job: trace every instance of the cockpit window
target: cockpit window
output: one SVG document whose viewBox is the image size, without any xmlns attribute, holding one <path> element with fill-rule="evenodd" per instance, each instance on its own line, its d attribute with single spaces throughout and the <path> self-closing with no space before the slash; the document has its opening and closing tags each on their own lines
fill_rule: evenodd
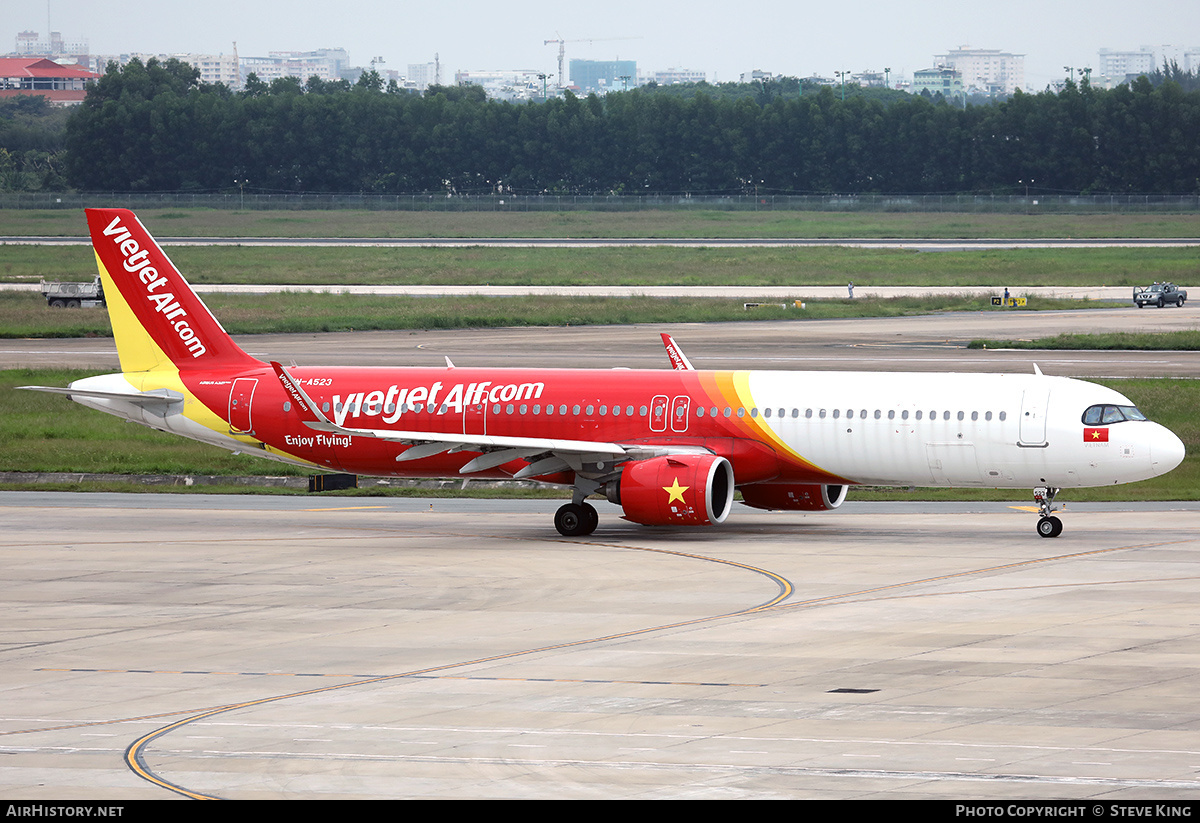
<svg viewBox="0 0 1200 823">
<path fill-rule="evenodd" d="M 1092 426 L 1113 424 L 1129 420 L 1142 421 L 1148 419 L 1135 406 L 1095 405 L 1088 408 L 1082 416 L 1082 422 L 1086 425 Z"/>
</svg>

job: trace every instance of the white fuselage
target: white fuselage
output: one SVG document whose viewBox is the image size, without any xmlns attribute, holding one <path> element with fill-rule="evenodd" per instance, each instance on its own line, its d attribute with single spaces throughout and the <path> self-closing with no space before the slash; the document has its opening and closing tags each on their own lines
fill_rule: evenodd
<svg viewBox="0 0 1200 823">
<path fill-rule="evenodd" d="M 1081 381 L 1040 375 L 810 372 L 795 380 L 781 380 L 778 373 L 754 372 L 749 383 L 759 414 L 779 439 L 817 466 L 857 483 L 887 485 L 1014 487 L 1052 486 L 1061 487 L 1101 486 L 1147 479 L 1168 472 L 1183 460 L 1184 446 L 1172 432 L 1155 422 L 1129 420 L 1108 426 L 1105 441 L 1085 441 L 1084 409 L 1097 404 L 1134 405 L 1127 398 L 1108 388 Z"/>
</svg>

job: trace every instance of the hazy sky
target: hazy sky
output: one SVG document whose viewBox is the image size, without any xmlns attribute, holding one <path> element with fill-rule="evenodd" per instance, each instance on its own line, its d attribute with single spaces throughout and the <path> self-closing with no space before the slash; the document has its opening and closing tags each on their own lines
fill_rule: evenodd
<svg viewBox="0 0 1200 823">
<path fill-rule="evenodd" d="M 557 71 L 557 44 L 545 45 L 545 39 L 587 40 L 567 43 L 567 58 L 636 59 L 639 69 L 687 68 L 707 71 L 709 80 L 729 81 L 752 69 L 799 76 L 890 67 L 895 78 L 932 65 L 933 55 L 957 47 L 988 48 L 1026 55 L 1026 85 L 1035 91 L 1066 75 L 1062 66 L 1096 66 L 1099 48 L 1132 49 L 1147 45 L 1170 58 L 1200 44 L 1200 0 L 991 0 L 924 0 L 920 2 L 769 0 L 742 2 L 633 0 L 581 3 L 510 0 L 315 2 L 311 0 L 205 0 L 188 4 L 159 0 L 0 0 L 0 52 L 13 48 L 17 31 L 34 30 L 45 36 L 48 22 L 68 39 L 87 38 L 93 53 L 150 52 L 230 53 L 235 40 L 241 55 L 265 55 L 270 51 L 343 47 L 355 65 L 367 65 L 375 55 L 386 59 L 383 67 L 404 72 L 408 63 L 430 62 L 438 52 L 446 81 L 455 71 L 521 68 Z"/>
</svg>

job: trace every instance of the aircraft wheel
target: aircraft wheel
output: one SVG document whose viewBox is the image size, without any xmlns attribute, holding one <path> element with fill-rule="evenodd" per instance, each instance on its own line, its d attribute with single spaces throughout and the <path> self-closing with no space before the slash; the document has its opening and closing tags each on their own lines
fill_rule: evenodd
<svg viewBox="0 0 1200 823">
<path fill-rule="evenodd" d="M 1062 533 L 1063 527 L 1062 521 L 1058 518 L 1054 516 L 1048 516 L 1040 519 L 1037 525 L 1037 530 L 1040 536 L 1044 538 L 1050 538 L 1057 537 Z"/>
<path fill-rule="evenodd" d="M 593 532 L 598 522 L 598 517 L 594 508 L 587 504 L 577 505 L 572 503 L 564 505 L 557 510 L 555 517 L 555 527 L 562 536 L 585 536 Z M 590 516 L 588 510 L 592 510 Z"/>
</svg>

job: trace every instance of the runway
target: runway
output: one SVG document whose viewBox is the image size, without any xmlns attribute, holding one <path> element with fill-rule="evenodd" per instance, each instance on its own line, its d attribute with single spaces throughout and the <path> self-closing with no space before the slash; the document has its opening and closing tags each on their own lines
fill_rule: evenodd
<svg viewBox="0 0 1200 823">
<path fill-rule="evenodd" d="M 254 356 L 307 365 L 427 366 L 444 364 L 447 356 L 458 366 L 630 368 L 670 368 L 658 333 L 670 332 L 699 369 L 742 369 L 890 371 L 1031 372 L 1035 363 L 1047 374 L 1072 377 L 1200 377 L 1200 353 L 1188 351 L 971 350 L 965 347 L 973 339 L 1033 339 L 1060 334 L 1120 330 L 1157 332 L 1198 328 L 1200 317 L 1190 306 L 1180 309 L 1115 308 L 1080 311 L 958 312 L 913 317 L 729 323 L 389 331 L 254 335 L 237 335 L 238 343 Z M 0 340 L 0 368 L 60 367 L 116 371 L 118 364 L 113 340 L 106 338 L 76 339 Z"/>
<path fill-rule="evenodd" d="M 1200 792 L 1196 704 L 1200 511 L 1196 504 L 1080 505 L 1057 541 L 1035 537 L 1032 516 L 998 504 L 856 504 L 814 515 L 760 513 L 739 507 L 724 526 L 706 530 L 646 529 L 617 519 L 615 507 L 602 504 L 600 529 L 589 539 L 560 539 L 549 524 L 554 502 L 21 493 L 0 493 L 4 567 L 0 795 L 30 799 L 243 798 L 965 798 L 1188 799 Z"/>
</svg>

